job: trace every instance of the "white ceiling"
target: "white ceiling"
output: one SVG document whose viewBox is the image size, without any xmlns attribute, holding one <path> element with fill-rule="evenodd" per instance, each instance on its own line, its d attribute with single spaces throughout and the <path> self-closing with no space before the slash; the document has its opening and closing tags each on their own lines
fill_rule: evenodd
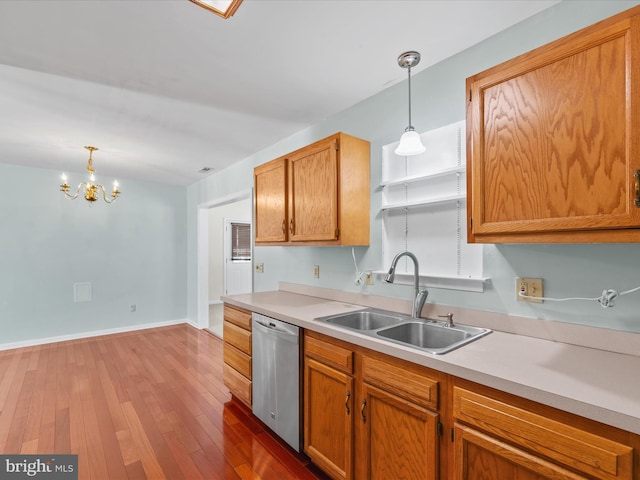
<svg viewBox="0 0 640 480">
<path fill-rule="evenodd" d="M 95 144 L 94 164 L 98 174 L 187 186 L 204 176 L 196 171 L 207 165 L 217 171 L 406 79 L 406 73 L 395 61 L 401 52 L 413 49 L 422 53 L 422 61 L 413 74 L 559 2 L 559 0 L 421 0 L 245 0 L 232 19 L 224 20 L 186 0 L 0 0 L 0 163 L 27 165 L 83 173 L 87 156 L 84 145 Z"/>
</svg>

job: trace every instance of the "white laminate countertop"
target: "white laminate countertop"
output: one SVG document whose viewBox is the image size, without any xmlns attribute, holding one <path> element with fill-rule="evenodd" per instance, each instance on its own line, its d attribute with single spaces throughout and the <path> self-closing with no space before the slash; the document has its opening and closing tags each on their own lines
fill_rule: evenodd
<svg viewBox="0 0 640 480">
<path fill-rule="evenodd" d="M 444 355 L 434 355 L 315 320 L 315 318 L 361 309 L 365 306 L 278 290 L 274 291 L 221 297 L 224 302 L 342 340 L 400 358 L 576 414 L 640 435 L 640 357 L 497 331 Z"/>
</svg>

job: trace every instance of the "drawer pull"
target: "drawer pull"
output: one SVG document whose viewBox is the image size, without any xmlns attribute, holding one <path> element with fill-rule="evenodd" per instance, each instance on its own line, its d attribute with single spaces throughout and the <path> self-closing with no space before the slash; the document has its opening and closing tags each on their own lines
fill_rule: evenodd
<svg viewBox="0 0 640 480">
<path fill-rule="evenodd" d="M 366 399 L 364 399 L 362 400 L 361 413 L 363 423 L 366 423 L 365 409 L 366 407 Z"/>
<path fill-rule="evenodd" d="M 634 176 L 635 180 L 635 199 L 634 203 L 636 207 L 640 207 L 640 168 L 639 170 L 635 170 Z"/>
<path fill-rule="evenodd" d="M 351 392 L 349 391 L 347 391 L 347 393 L 345 401 L 346 414 L 349 415 L 350 415 L 349 401 L 350 400 Z"/>
</svg>

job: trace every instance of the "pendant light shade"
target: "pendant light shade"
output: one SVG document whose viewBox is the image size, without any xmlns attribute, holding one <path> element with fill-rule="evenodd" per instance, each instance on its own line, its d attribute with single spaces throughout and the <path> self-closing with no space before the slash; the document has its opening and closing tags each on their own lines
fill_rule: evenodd
<svg viewBox="0 0 640 480">
<path fill-rule="evenodd" d="M 423 153 L 426 149 L 422 143 L 419 134 L 412 129 L 406 131 L 401 137 L 400 142 L 395 151 L 396 155 L 404 156 L 408 156 L 417 155 Z"/>
<path fill-rule="evenodd" d="M 411 123 L 411 68 L 419 63 L 420 59 L 420 54 L 415 51 L 409 51 L 401 54 L 398 58 L 398 62 L 399 66 L 408 70 L 408 86 L 409 124 L 401 138 L 399 144 L 395 150 L 395 155 L 405 156 L 409 156 L 421 154 L 426 150 L 420 139 L 420 135 L 415 131 Z"/>
</svg>

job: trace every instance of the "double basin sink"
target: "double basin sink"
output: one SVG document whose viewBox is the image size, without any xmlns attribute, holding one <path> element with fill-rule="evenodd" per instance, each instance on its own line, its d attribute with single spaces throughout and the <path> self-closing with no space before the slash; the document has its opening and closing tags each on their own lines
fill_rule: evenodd
<svg viewBox="0 0 640 480">
<path fill-rule="evenodd" d="M 364 334 L 422 350 L 432 354 L 445 354 L 492 332 L 488 329 L 448 323 L 425 319 L 417 319 L 404 315 L 377 309 L 367 308 L 367 309 L 341 314 L 317 318 L 315 320 L 357 331 Z"/>
</svg>

